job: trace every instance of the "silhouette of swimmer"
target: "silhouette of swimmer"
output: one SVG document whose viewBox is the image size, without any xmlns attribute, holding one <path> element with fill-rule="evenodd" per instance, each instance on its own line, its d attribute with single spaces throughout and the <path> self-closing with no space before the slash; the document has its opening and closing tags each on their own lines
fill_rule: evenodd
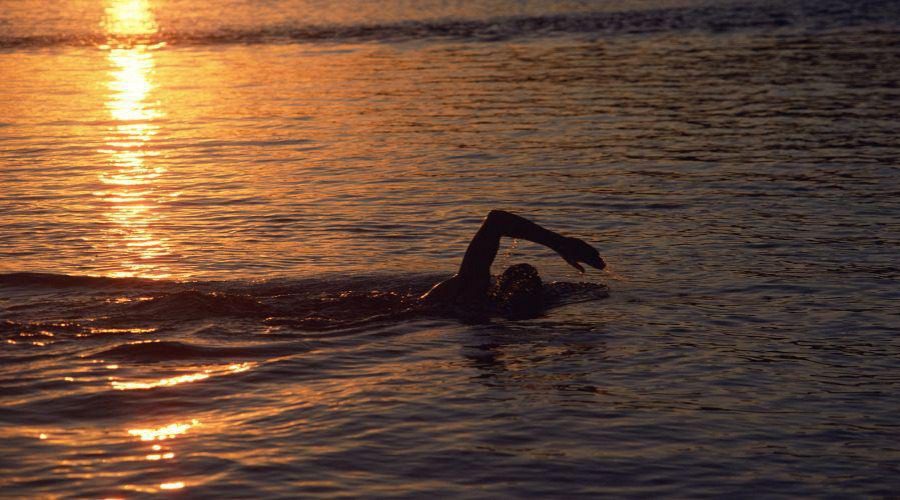
<svg viewBox="0 0 900 500">
<path fill-rule="evenodd" d="M 543 284 L 536 269 L 528 264 L 517 264 L 510 267 L 494 282 L 489 271 L 499 249 L 500 240 L 503 236 L 531 241 L 549 247 L 560 255 L 567 263 L 583 273 L 584 269 L 580 262 L 602 270 L 606 265 L 596 249 L 581 239 L 563 236 L 524 218 L 501 210 L 491 210 L 469 244 L 457 274 L 450 278 L 435 285 L 419 298 L 421 302 L 431 305 L 458 307 L 468 310 L 479 310 L 487 307 L 497 309 L 501 314 L 511 317 L 528 317 L 540 313 L 544 307 Z"/>
</svg>

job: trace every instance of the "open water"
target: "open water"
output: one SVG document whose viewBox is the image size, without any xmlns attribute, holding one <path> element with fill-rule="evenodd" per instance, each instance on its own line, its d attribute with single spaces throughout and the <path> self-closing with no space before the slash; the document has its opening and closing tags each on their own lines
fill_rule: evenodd
<svg viewBox="0 0 900 500">
<path fill-rule="evenodd" d="M 190 497 L 699 497 L 896 496 L 900 491 L 900 70 L 900 4 L 893 1 L 391 1 L 0 0 L 0 494 L 11 497 L 139 497 L 178 492 Z M 550 252 L 525 242 L 507 242 L 494 268 L 530 261 L 565 294 L 537 319 L 475 322 L 407 310 L 414 297 L 453 272 L 482 217 L 492 208 L 507 209 L 596 244 L 611 270 L 578 276 Z"/>
</svg>

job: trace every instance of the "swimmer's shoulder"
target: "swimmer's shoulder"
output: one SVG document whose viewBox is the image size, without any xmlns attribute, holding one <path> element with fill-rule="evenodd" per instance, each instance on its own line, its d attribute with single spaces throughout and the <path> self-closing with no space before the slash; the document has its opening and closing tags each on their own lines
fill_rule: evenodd
<svg viewBox="0 0 900 500">
<path fill-rule="evenodd" d="M 436 284 L 427 292 L 418 298 L 423 304 L 456 305 L 465 305 L 482 304 L 488 300 L 488 290 L 491 284 L 491 276 L 486 279 L 470 279 L 458 274 Z"/>
</svg>

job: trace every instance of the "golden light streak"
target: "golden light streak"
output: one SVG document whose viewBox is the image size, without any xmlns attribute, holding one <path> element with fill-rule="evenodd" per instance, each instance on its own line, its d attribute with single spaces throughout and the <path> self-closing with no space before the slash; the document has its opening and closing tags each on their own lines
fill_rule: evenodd
<svg viewBox="0 0 900 500">
<path fill-rule="evenodd" d="M 199 372 L 177 376 L 148 381 L 136 381 L 126 382 L 115 380 L 111 380 L 110 385 L 117 390 L 143 390 L 161 387 L 169 387 L 178 385 L 207 379 L 213 376 L 239 373 L 247 371 L 254 367 L 256 363 L 245 362 L 232 364 L 222 367 L 216 367 L 203 370 Z"/>
<path fill-rule="evenodd" d="M 56 336 L 51 332 L 42 330 L 37 332 L 22 332 L 17 335 L 23 337 L 32 337 L 37 336 L 48 337 L 52 337 Z"/>
<path fill-rule="evenodd" d="M 154 102 L 148 102 L 148 95 L 154 86 L 149 78 L 154 68 L 153 54 L 144 47 L 137 47 L 129 49 L 111 49 L 107 56 L 113 68 L 110 74 L 112 78 L 108 85 L 114 100 L 108 102 L 107 106 L 113 119 L 124 122 L 147 121 L 160 117 L 162 113 L 154 107 Z M 118 149 L 137 147 L 150 140 L 157 131 L 157 127 L 141 123 L 123 123 L 116 128 L 122 133 L 119 139 L 108 142 L 109 146 Z"/>
<path fill-rule="evenodd" d="M 193 419 L 189 422 L 183 423 L 175 423 L 155 429 L 132 429 L 128 430 L 128 434 L 134 436 L 139 437 L 141 441 L 161 441 L 167 439 L 171 439 L 177 436 L 185 433 L 193 427 L 200 425 L 200 423 L 197 419 Z"/>
<path fill-rule="evenodd" d="M 136 334 L 151 333 L 156 331 L 156 328 L 94 328 L 92 327 L 87 330 L 92 334 L 110 334 L 127 333 Z"/>
<path fill-rule="evenodd" d="M 145 301 L 152 300 L 152 297 L 138 297 L 134 298 L 128 297 L 117 297 L 119 298 L 111 299 L 107 300 L 107 302 L 117 303 L 117 304 L 133 302 L 136 301 L 141 302 Z M 108 330 L 114 330 L 113 328 Z M 138 330 L 137 328 L 133 330 Z"/>
<path fill-rule="evenodd" d="M 156 85 L 153 79 L 155 64 L 153 50 L 162 45 L 146 45 L 146 37 L 157 32 L 158 28 L 148 0 L 107 0 L 106 15 L 103 24 L 111 43 L 101 48 L 106 49 L 110 68 L 107 86 L 110 94 L 105 105 L 114 124 L 104 147 L 98 151 L 109 157 L 112 170 L 98 174 L 99 183 L 109 188 L 93 193 L 105 207 L 105 217 L 112 225 L 101 242 L 121 256 L 119 268 L 108 273 L 114 277 L 143 276 L 153 278 L 170 277 L 169 268 L 159 262 L 171 254 L 168 239 L 157 237 L 152 228 L 164 219 L 160 209 L 165 197 L 158 194 L 158 182 L 167 171 L 164 166 L 149 164 L 160 154 L 151 147 L 153 139 L 159 131 L 158 121 L 164 114 L 154 96 Z"/>
<path fill-rule="evenodd" d="M 160 484 L 160 488 L 165 490 L 169 490 L 180 489 L 184 488 L 185 484 L 184 482 L 179 481 L 177 482 L 164 483 Z"/>
<path fill-rule="evenodd" d="M 229 370 L 234 373 L 238 373 L 250 370 L 255 364 L 246 362 L 245 363 L 233 364 L 228 366 Z"/>
<path fill-rule="evenodd" d="M 174 386 L 179 384 L 206 379 L 210 376 L 208 373 L 197 373 L 167 378 L 149 382 L 124 382 L 112 381 L 111 384 L 114 389 L 119 390 L 150 389 L 158 387 Z"/>
<path fill-rule="evenodd" d="M 159 30 L 150 8 L 148 0 L 116 0 L 108 3 L 106 10 L 106 18 L 103 24 L 107 33 L 112 36 L 123 37 L 154 34 Z"/>
</svg>

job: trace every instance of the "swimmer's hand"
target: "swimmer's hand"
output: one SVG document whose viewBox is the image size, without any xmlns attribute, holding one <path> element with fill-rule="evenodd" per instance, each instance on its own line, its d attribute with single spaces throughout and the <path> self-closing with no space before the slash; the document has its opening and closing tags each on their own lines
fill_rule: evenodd
<svg viewBox="0 0 900 500">
<path fill-rule="evenodd" d="M 570 265 L 583 274 L 586 270 L 578 262 L 582 262 L 601 271 L 606 265 L 596 249 L 581 239 L 572 237 L 564 237 L 561 242 L 555 249 L 558 254 Z"/>
</svg>

